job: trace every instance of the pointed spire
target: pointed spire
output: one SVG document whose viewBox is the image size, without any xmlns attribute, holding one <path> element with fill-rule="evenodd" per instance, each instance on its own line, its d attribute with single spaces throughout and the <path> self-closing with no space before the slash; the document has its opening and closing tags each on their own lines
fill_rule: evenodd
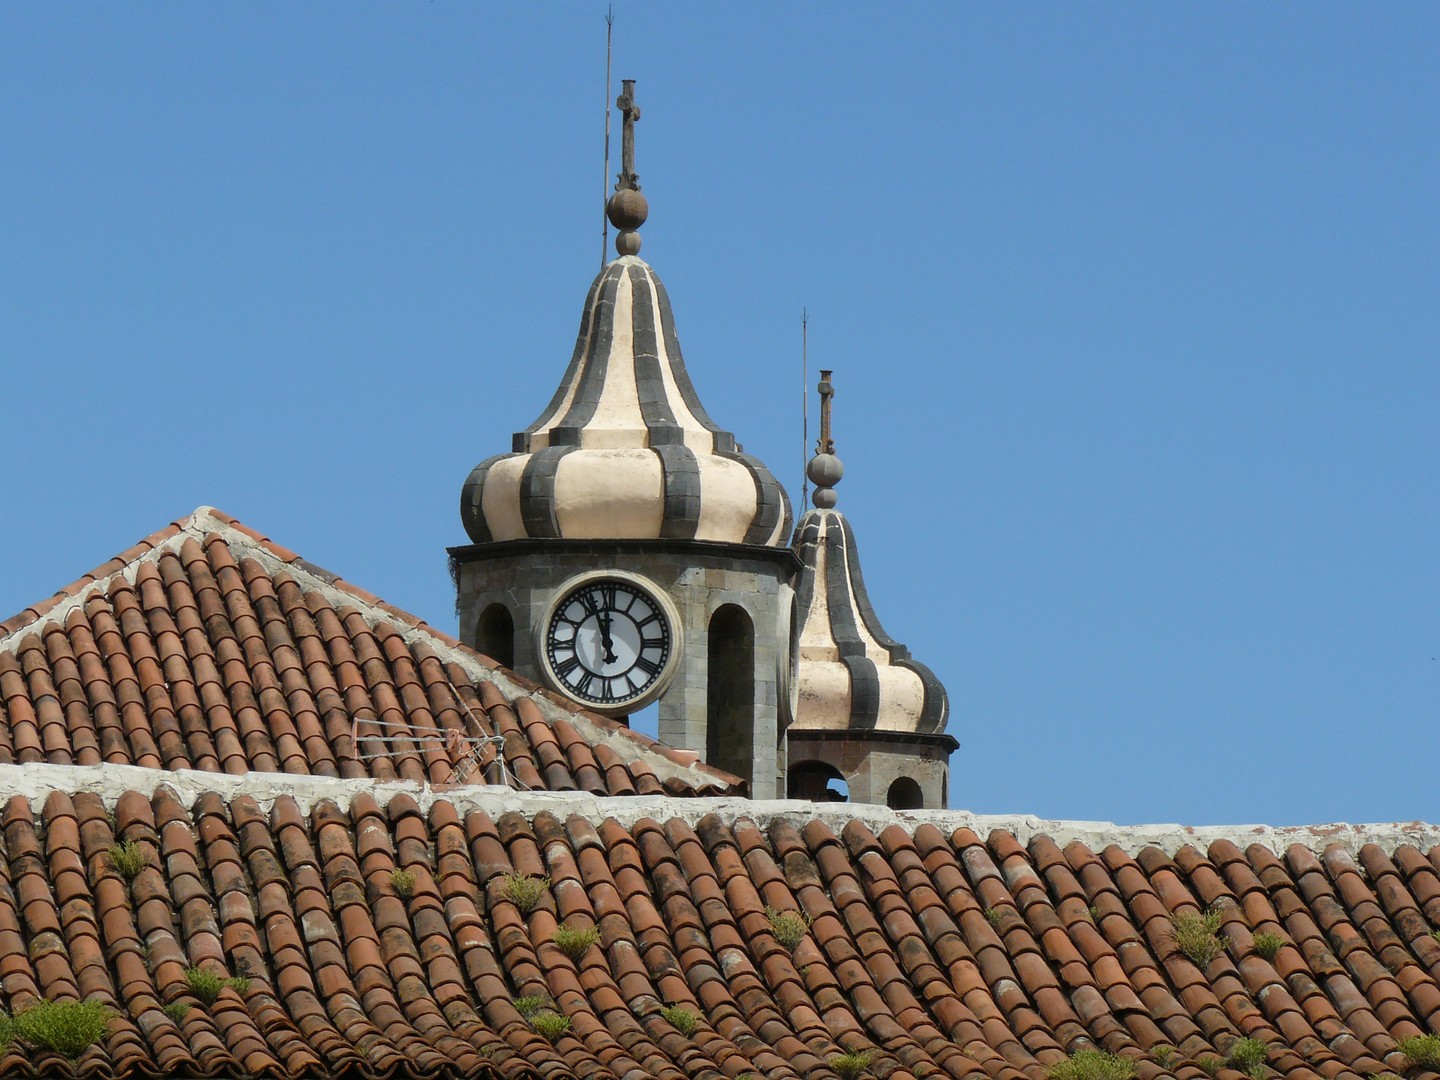
<svg viewBox="0 0 1440 1080">
<path fill-rule="evenodd" d="M 615 102 L 622 115 L 622 170 L 618 175 L 614 193 L 608 201 L 606 209 L 609 220 L 618 230 L 615 242 L 619 255 L 638 255 L 641 245 L 641 239 L 637 231 L 648 217 L 648 202 L 641 192 L 638 177 L 634 170 L 634 126 L 641 116 L 641 111 L 635 103 L 634 79 L 622 80 L 622 93 Z"/>
<path fill-rule="evenodd" d="M 812 504 L 818 509 L 832 509 L 838 500 L 833 487 L 843 478 L 843 464 L 834 452 L 835 447 L 831 426 L 831 402 L 835 393 L 832 380 L 833 371 L 822 369 L 820 373 L 819 392 L 821 400 L 820 433 L 816 446 L 816 454 L 807 465 L 806 474 L 817 487 L 812 495 Z"/>
</svg>

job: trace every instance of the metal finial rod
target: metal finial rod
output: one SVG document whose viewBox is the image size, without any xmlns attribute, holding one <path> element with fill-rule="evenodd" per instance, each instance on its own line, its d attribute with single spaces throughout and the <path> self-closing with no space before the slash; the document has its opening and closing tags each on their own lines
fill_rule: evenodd
<svg viewBox="0 0 1440 1080">
<path fill-rule="evenodd" d="M 802 503 L 808 500 L 808 492 L 809 479 L 806 470 L 808 461 L 808 310 L 802 307 L 802 478 Z"/>
<path fill-rule="evenodd" d="M 604 99 L 605 114 L 604 137 L 604 163 L 602 177 L 602 237 L 601 266 L 605 264 L 609 246 L 608 236 L 609 220 L 605 205 L 607 201 L 607 189 L 609 182 L 610 153 L 611 103 L 610 105 L 612 58 L 613 8 L 607 6 L 606 22 L 607 28 L 606 65 Z"/>
</svg>

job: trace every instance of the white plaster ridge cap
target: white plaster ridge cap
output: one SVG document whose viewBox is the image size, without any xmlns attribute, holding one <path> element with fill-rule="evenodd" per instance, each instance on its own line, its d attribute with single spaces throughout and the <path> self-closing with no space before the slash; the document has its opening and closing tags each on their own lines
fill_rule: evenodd
<svg viewBox="0 0 1440 1080">
<path fill-rule="evenodd" d="M 681 820 L 692 826 L 711 813 L 730 824 L 747 819 L 763 829 L 778 821 L 801 826 L 816 819 L 838 834 L 854 820 L 876 833 L 897 824 L 909 833 L 927 823 L 946 833 L 969 827 L 983 839 L 996 828 L 1010 833 L 1023 845 L 1043 834 L 1061 846 L 1078 840 L 1095 852 L 1113 844 L 1132 856 L 1151 845 L 1172 854 L 1187 844 L 1203 851 L 1216 840 L 1228 840 L 1243 849 L 1255 843 L 1279 855 L 1295 844 L 1318 851 L 1334 843 L 1353 854 L 1368 843 L 1389 851 L 1407 843 L 1423 850 L 1440 845 L 1440 827 L 1426 822 L 1292 826 L 1245 825 L 1192 827 L 1170 824 L 1122 826 L 1107 822 L 1050 820 L 1030 815 L 983 815 L 957 810 L 894 811 L 875 805 L 784 800 L 754 801 L 742 797 L 598 796 L 573 792 L 523 792 L 503 787 L 480 785 L 438 789 L 413 781 L 383 782 L 277 773 L 220 774 L 190 770 L 169 771 L 122 765 L 88 766 L 31 764 L 0 766 L 0 797 L 22 796 L 38 807 L 51 792 L 98 794 L 109 808 L 129 790 L 152 796 L 161 786 L 172 789 L 181 803 L 191 807 L 202 794 L 215 793 L 226 801 L 247 794 L 268 812 L 278 797 L 290 796 L 307 815 L 318 802 L 330 800 L 346 811 L 357 794 L 368 794 L 384 807 L 395 795 L 410 795 L 425 813 L 439 800 L 453 804 L 459 812 L 482 811 L 494 816 L 515 811 L 528 818 L 545 811 L 563 818 L 576 814 L 595 823 L 612 818 L 628 829 L 644 818 Z"/>
<path fill-rule="evenodd" d="M 63 599 L 34 619 L 0 639 L 0 649 L 11 648 L 43 622 L 62 626 L 72 611 L 79 609 L 93 596 L 104 594 L 117 574 L 133 587 L 141 565 L 180 550 L 187 538 L 203 544 L 206 537 L 219 536 L 239 558 L 253 558 L 270 573 L 284 571 L 305 590 L 319 593 L 336 606 L 354 607 L 372 628 L 382 623 L 397 627 L 407 645 L 422 642 L 443 661 L 457 663 L 472 680 L 492 682 L 508 700 L 528 696 L 550 724 L 561 718 L 573 724 L 590 745 L 605 743 L 626 764 L 643 759 L 661 780 L 675 779 L 697 789 L 717 784 L 717 777 L 692 765 L 683 766 L 651 749 L 626 729 L 606 731 L 583 713 L 565 710 L 537 691 L 521 686 L 500 669 L 483 664 L 476 653 L 447 641 L 440 632 L 417 617 L 352 591 L 345 579 L 303 561 L 287 561 L 253 535 L 233 525 L 219 510 L 204 504 L 189 515 L 173 523 L 178 531 L 112 572 L 97 578 L 72 596 Z"/>
</svg>

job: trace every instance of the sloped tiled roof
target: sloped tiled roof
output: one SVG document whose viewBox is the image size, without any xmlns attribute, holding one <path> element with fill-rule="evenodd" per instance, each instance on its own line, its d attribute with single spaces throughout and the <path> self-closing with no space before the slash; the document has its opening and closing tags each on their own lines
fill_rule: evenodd
<svg viewBox="0 0 1440 1080">
<path fill-rule="evenodd" d="M 1407 1069 L 1396 1041 L 1440 1026 L 1440 848 L 1366 843 L 1282 849 L 1217 840 L 1207 850 L 1104 847 L 1001 829 L 980 836 L 957 814 L 865 821 L 811 818 L 807 804 L 753 804 L 659 799 L 677 812 L 644 817 L 646 799 L 601 799 L 592 816 L 507 812 L 504 799 L 478 789 L 426 798 L 273 800 L 203 794 L 189 806 L 162 784 L 151 793 L 17 795 L 4 804 L 0 891 L 0 979 L 8 1008 L 22 1010 L 39 998 L 99 997 L 119 1010 L 109 1037 L 74 1066 L 81 1075 L 472 1076 L 833 1080 L 826 1059 L 842 1050 L 875 1050 L 875 1077 L 1037 1080 L 1073 1049 L 1095 1044 L 1135 1059 L 1141 1080 L 1200 1080 L 1240 1035 L 1266 1043 L 1270 1068 L 1290 1078 L 1339 1080 Z M 1202 971 L 1175 947 L 1172 914 L 1221 910 L 1228 949 Z M 513 1003 L 520 996 L 548 998 L 572 1025 L 553 1045 L 534 1032 Z M 183 972 L 191 965 L 250 980 L 205 1006 L 188 991 Z M 574 963 L 549 941 L 557 923 L 599 928 L 601 942 Z M 765 909 L 804 912 L 812 926 L 792 955 L 773 935 Z M 552 882 L 533 911 L 521 912 L 503 885 L 508 872 L 547 876 Z M 57 1058 L 9 1049 L 0 1058 L 2 1076 L 69 1071 Z M 105 851 L 117 837 L 138 842 L 148 865 L 128 883 L 111 868 Z M 689 1037 L 660 1017 L 662 1004 L 681 1004 L 700 1018 Z M 397 866 L 415 875 L 412 895 L 398 896 L 390 875 Z M 1271 960 L 1254 948 L 1261 930 L 1284 940 Z M 177 1019 L 161 1010 L 174 1002 L 192 1006 Z M 1223 1065 L 1218 1080 L 1244 1080 Z M 0 783 L 21 770 L 0 766 Z"/>
<path fill-rule="evenodd" d="M 504 767 L 520 787 L 610 794 L 719 794 L 737 790 L 738 780 L 608 719 L 580 711 L 415 618 L 330 574 L 212 508 L 201 508 L 99 567 L 46 601 L 0 624 L 0 763 L 124 764 L 238 774 L 251 771 L 450 782 L 472 748 L 487 756 L 466 778 L 470 783 L 507 781 L 488 748 L 444 738 L 451 731 L 474 739 L 502 736 Z"/>
</svg>

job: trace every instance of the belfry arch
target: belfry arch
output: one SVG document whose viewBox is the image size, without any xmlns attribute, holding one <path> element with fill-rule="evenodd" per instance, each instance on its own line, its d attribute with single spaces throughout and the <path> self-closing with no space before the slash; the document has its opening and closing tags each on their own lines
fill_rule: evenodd
<svg viewBox="0 0 1440 1080">
<path fill-rule="evenodd" d="M 751 775 L 755 747 L 755 625 L 744 609 L 732 603 L 719 606 L 710 619 L 708 630 L 706 710 L 706 761 L 717 768 L 742 776 Z"/>
</svg>

